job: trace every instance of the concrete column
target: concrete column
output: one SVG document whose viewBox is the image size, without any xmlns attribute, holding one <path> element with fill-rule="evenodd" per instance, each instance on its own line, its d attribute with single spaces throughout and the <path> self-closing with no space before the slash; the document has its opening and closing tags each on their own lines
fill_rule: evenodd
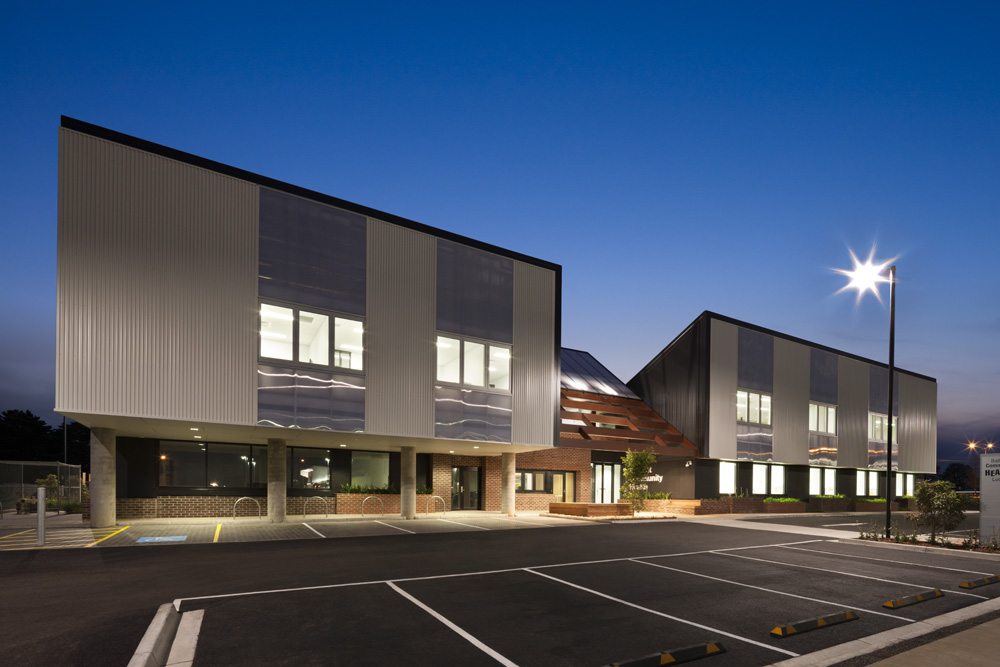
<svg viewBox="0 0 1000 667">
<path fill-rule="evenodd" d="M 510 516 L 516 516 L 515 505 L 515 485 L 516 457 L 515 453 L 502 453 L 501 470 L 501 513 Z"/>
<path fill-rule="evenodd" d="M 401 447 L 401 513 L 404 519 L 416 519 L 416 452 L 415 447 Z"/>
<path fill-rule="evenodd" d="M 90 488 L 91 528 L 106 528 L 115 526 L 116 522 L 116 433 L 114 429 L 104 428 L 94 428 L 90 430 L 91 475 Z"/>
<path fill-rule="evenodd" d="M 267 457 L 268 465 L 267 508 L 267 515 L 270 523 L 284 523 L 286 516 L 287 474 L 287 452 L 286 441 L 279 439 L 268 439 Z"/>
</svg>

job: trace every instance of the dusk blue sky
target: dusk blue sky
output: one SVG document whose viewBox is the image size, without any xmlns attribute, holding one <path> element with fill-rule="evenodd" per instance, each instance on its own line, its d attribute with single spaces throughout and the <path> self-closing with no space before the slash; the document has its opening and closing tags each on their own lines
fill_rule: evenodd
<svg viewBox="0 0 1000 667">
<path fill-rule="evenodd" d="M 888 361 L 888 290 L 856 306 L 853 294 L 834 294 L 846 281 L 832 268 L 850 268 L 849 247 L 864 256 L 877 241 L 877 259 L 898 256 L 896 365 L 938 379 L 940 459 L 971 461 L 953 445 L 970 438 L 1000 440 L 1000 282 L 996 268 L 1000 246 L 1000 10 L 996 3 L 748 2 L 658 2 L 639 3 L 316 3 L 304 7 L 298 3 L 6 3 L 0 10 L 0 227 L 0 409 L 30 409 L 54 423 L 57 127 L 63 114 L 563 265 L 563 346 L 588 350 L 626 381 L 705 309 L 880 361 Z"/>
</svg>

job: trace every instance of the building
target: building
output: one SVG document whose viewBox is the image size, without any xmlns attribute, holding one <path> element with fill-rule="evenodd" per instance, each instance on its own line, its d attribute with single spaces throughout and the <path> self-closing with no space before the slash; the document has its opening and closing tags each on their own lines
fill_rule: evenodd
<svg viewBox="0 0 1000 667">
<path fill-rule="evenodd" d="M 900 370 L 893 415 L 899 415 L 899 446 L 887 447 L 886 366 L 712 313 L 703 314 L 627 384 L 585 351 L 561 348 L 561 268 L 555 264 L 66 117 L 59 132 L 58 291 L 56 411 L 91 428 L 91 520 L 96 527 L 131 518 L 265 514 L 276 523 L 290 514 L 383 511 L 408 517 L 440 509 L 546 510 L 552 501 L 617 502 L 625 450 L 653 448 L 658 459 L 650 489 L 692 499 L 739 493 L 795 496 L 879 494 L 889 451 L 904 490 L 935 467 L 936 381 Z"/>
<path fill-rule="evenodd" d="M 239 510 L 253 513 L 263 500 L 272 522 L 301 511 L 310 498 L 327 508 L 341 486 L 388 491 L 386 510 L 412 517 L 441 495 L 452 507 L 515 511 L 515 455 L 553 448 L 559 438 L 560 266 L 66 117 L 59 131 L 57 411 L 88 426 L 92 431 L 91 512 L 94 526 L 112 525 L 117 516 L 225 515 L 239 497 L 254 498 Z M 428 491 L 428 503 L 417 503 L 417 490 Z"/>
<path fill-rule="evenodd" d="M 629 381 L 627 385 L 653 409 L 681 431 L 698 449 L 698 457 L 687 461 L 661 461 L 654 470 L 663 477 L 663 485 L 677 498 L 712 498 L 727 494 L 782 495 L 803 498 L 819 495 L 884 496 L 887 453 L 896 472 L 895 495 L 912 494 L 916 479 L 936 471 L 937 388 L 935 379 L 897 368 L 895 376 L 893 444 L 888 446 L 888 367 L 883 364 L 706 311 Z"/>
</svg>

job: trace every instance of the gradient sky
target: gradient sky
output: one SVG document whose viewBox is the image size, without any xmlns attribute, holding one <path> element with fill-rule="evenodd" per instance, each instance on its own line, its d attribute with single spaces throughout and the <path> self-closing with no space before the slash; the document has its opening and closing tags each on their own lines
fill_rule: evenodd
<svg viewBox="0 0 1000 667">
<path fill-rule="evenodd" d="M 898 255 L 896 365 L 938 379 L 940 459 L 970 461 L 955 445 L 968 439 L 1000 439 L 1000 281 L 996 270 L 1000 243 L 1000 7 L 996 3 L 942 2 L 659 2 L 477 3 L 239 3 L 237 10 L 213 3 L 5 3 L 0 10 L 0 240 L 0 409 L 31 409 L 53 423 L 57 129 L 60 113 L 554 262 L 563 265 L 563 345 L 590 351 L 626 381 L 705 309 L 884 362 L 888 356 L 888 308 L 870 296 L 857 307 L 852 294 L 833 294 L 846 282 L 832 268 L 850 268 L 848 249 L 886 259 Z"/>
</svg>

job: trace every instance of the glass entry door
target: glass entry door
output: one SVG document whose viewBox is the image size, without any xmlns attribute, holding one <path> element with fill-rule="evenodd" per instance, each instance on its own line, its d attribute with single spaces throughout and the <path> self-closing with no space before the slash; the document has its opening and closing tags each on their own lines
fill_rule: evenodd
<svg viewBox="0 0 1000 667">
<path fill-rule="evenodd" d="M 554 502 L 575 502 L 575 472 L 552 472 L 552 493 L 554 497 Z"/>
<path fill-rule="evenodd" d="M 614 503 L 618 501 L 620 496 L 621 464 L 592 463 L 592 495 L 591 502 L 598 503 Z"/>
<path fill-rule="evenodd" d="M 480 467 L 452 467 L 452 510 L 480 510 Z"/>
</svg>

